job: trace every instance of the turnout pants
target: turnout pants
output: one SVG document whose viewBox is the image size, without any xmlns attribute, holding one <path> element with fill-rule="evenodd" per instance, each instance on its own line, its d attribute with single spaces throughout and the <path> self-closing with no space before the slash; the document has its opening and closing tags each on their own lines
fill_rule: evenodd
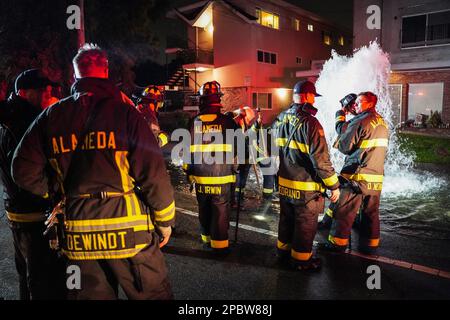
<svg viewBox="0 0 450 320">
<path fill-rule="evenodd" d="M 333 220 L 328 240 L 335 245 L 340 246 L 348 246 L 349 237 L 353 223 L 360 209 L 360 236 L 359 238 L 360 246 L 375 248 L 379 246 L 380 230 L 379 211 L 380 195 L 369 195 L 359 194 L 348 188 L 342 188 L 339 201 L 333 210 Z"/>
<path fill-rule="evenodd" d="M 324 206 L 324 199 L 320 196 L 304 204 L 295 204 L 291 201 L 287 200 L 283 197 L 280 200 L 280 218 L 279 223 L 277 248 L 280 254 L 290 254 L 293 259 L 299 261 L 306 261 L 310 259 L 312 255 L 312 251 L 313 241 L 317 230 L 318 216 L 320 212 L 323 212 Z"/>
<path fill-rule="evenodd" d="M 75 265 L 80 268 L 81 276 L 80 284 L 82 289 L 73 288 L 68 291 L 68 300 L 113 300 L 118 299 L 118 286 L 120 285 L 129 300 L 168 300 L 173 299 L 173 296 L 167 273 L 164 257 L 159 248 L 159 238 L 156 233 L 153 233 L 152 241 L 148 246 L 133 257 L 125 259 L 78 260 L 69 260 L 67 265 Z M 72 281 L 68 277 L 68 283 Z"/>
<path fill-rule="evenodd" d="M 229 246 L 228 236 L 230 204 L 230 197 L 231 185 L 227 184 L 220 187 L 225 189 L 222 194 L 218 195 L 204 194 L 197 192 L 197 197 L 199 208 L 199 218 L 201 229 L 201 235 L 203 243 L 209 243 L 213 249 L 223 249 Z"/>
<path fill-rule="evenodd" d="M 19 292 L 21 300 L 55 300 L 64 298 L 66 285 L 65 280 L 65 270 L 64 259 L 57 256 L 57 252 L 49 248 L 49 239 L 43 235 L 45 227 L 43 222 L 29 222 L 23 223 L 10 221 L 9 224 L 12 232 L 15 255 L 15 263 L 19 278 Z"/>
</svg>

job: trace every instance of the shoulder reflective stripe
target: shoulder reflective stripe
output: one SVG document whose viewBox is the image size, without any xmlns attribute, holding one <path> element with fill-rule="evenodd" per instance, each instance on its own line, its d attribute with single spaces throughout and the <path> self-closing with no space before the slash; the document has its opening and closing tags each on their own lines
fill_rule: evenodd
<svg viewBox="0 0 450 320">
<path fill-rule="evenodd" d="M 345 121 L 346 120 L 345 116 L 339 116 L 337 117 L 336 117 L 335 121 L 336 119 L 336 123 L 337 122 Z"/>
<path fill-rule="evenodd" d="M 124 192 L 130 190 L 134 188 L 134 186 L 129 176 L 129 164 L 127 158 L 128 151 L 115 151 L 115 158 L 116 164 L 119 170 L 121 179 L 122 187 Z M 132 198 L 128 195 L 124 196 L 126 206 L 127 214 L 128 216 L 133 215 L 134 211 L 135 204 Z"/>
<path fill-rule="evenodd" d="M 46 220 L 46 216 L 43 212 L 29 213 L 25 213 L 19 214 L 6 211 L 7 218 L 11 221 L 16 222 L 37 222 L 44 221 Z"/>
<path fill-rule="evenodd" d="M 74 232 L 104 231 L 126 228 L 137 227 L 145 226 L 148 227 L 148 218 L 145 214 L 140 216 L 135 216 L 116 218 L 106 219 L 84 220 L 66 220 L 67 231 Z"/>
<path fill-rule="evenodd" d="M 312 252 L 306 253 L 302 252 L 298 252 L 292 249 L 291 252 L 291 254 L 292 258 L 293 258 L 300 261 L 306 261 L 310 259 L 312 255 Z"/>
<path fill-rule="evenodd" d="M 217 120 L 217 115 L 213 114 L 203 114 L 205 115 L 200 115 L 198 118 L 203 122 L 211 122 L 215 120 L 216 118 Z"/>
<path fill-rule="evenodd" d="M 363 140 L 360 146 L 360 148 L 364 148 L 381 147 L 387 147 L 388 145 L 388 139 L 382 138 L 381 139 L 377 139 Z"/>
<path fill-rule="evenodd" d="M 328 240 L 333 244 L 340 246 L 347 246 L 349 241 L 350 240 L 346 239 L 335 237 L 331 235 L 329 235 Z"/>
<path fill-rule="evenodd" d="M 227 240 L 211 240 L 211 247 L 217 249 L 219 249 L 228 248 L 229 244 L 229 241 Z"/>
<path fill-rule="evenodd" d="M 279 240 L 277 240 L 277 248 L 281 250 L 289 251 L 291 248 L 291 244 L 284 243 Z"/>
<path fill-rule="evenodd" d="M 131 249 L 118 250 L 114 251 L 107 251 L 85 252 L 77 252 L 65 250 L 62 250 L 63 254 L 67 256 L 70 260 L 87 260 L 110 259 L 123 259 L 132 257 L 136 255 L 140 251 L 145 248 L 149 244 L 140 244 L 135 246 L 135 248 Z"/>
<path fill-rule="evenodd" d="M 230 144 L 205 144 L 203 145 L 191 145 L 190 147 L 190 151 L 193 152 L 231 152 L 232 150 L 232 145 Z"/>
<path fill-rule="evenodd" d="M 279 185 L 282 186 L 293 189 L 303 191 L 323 191 L 323 187 L 318 183 L 314 182 L 310 182 L 294 181 L 279 177 Z"/>
<path fill-rule="evenodd" d="M 329 207 L 325 212 L 325 214 L 332 218 L 333 218 L 333 212 Z"/>
<path fill-rule="evenodd" d="M 229 176 L 210 177 L 192 176 L 192 177 L 196 183 L 201 184 L 213 184 L 211 185 L 218 184 L 222 184 L 233 183 L 236 181 L 236 177 L 233 175 L 227 175 Z"/>
<path fill-rule="evenodd" d="M 348 174 L 342 173 L 341 175 L 346 178 L 350 180 L 359 181 L 373 182 L 378 183 L 382 183 L 383 181 L 383 175 L 363 174 Z"/>
<path fill-rule="evenodd" d="M 291 140 L 289 144 L 289 148 L 291 149 L 295 149 L 299 150 L 304 153 L 309 153 L 309 146 L 307 145 L 294 140 Z M 279 146 L 283 147 L 286 146 L 287 140 L 287 138 L 277 138 L 276 141 L 276 145 Z"/>
<path fill-rule="evenodd" d="M 159 211 L 155 210 L 155 220 L 158 221 L 162 222 L 171 220 L 174 218 L 175 214 L 175 203 L 173 200 L 172 203 L 167 207 Z"/>
<path fill-rule="evenodd" d="M 338 182 L 338 178 L 336 174 L 333 174 L 332 176 L 325 179 L 323 179 L 324 184 L 328 187 L 330 187 L 334 185 Z"/>
</svg>

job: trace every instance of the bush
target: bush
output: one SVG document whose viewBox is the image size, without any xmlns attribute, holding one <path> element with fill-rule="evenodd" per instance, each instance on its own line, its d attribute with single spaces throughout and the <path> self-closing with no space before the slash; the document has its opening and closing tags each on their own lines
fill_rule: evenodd
<svg viewBox="0 0 450 320">
<path fill-rule="evenodd" d="M 433 112 L 432 110 L 430 116 L 427 120 L 426 122 L 428 127 L 435 128 L 439 128 L 442 124 L 441 114 L 437 111 Z"/>
</svg>

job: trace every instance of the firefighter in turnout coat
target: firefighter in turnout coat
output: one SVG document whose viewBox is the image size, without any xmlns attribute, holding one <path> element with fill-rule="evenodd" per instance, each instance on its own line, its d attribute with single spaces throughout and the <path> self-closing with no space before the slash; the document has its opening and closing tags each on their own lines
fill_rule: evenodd
<svg viewBox="0 0 450 320">
<path fill-rule="evenodd" d="M 359 226 L 360 230 L 359 249 L 365 253 L 373 253 L 379 245 L 380 232 L 379 211 L 380 195 L 382 188 L 384 172 L 384 165 L 388 144 L 389 131 L 386 123 L 381 115 L 376 110 L 377 96 L 371 92 L 362 92 L 357 97 L 355 110 L 357 115 L 349 121 L 345 121 L 346 110 L 337 111 L 336 128 L 340 134 L 335 144 L 339 151 L 347 155 L 342 171 L 341 176 L 346 182 L 340 196 L 339 201 L 333 211 L 333 221 L 327 243 L 323 245 L 325 249 L 336 251 L 344 251 L 348 244 L 352 225 L 359 210 L 361 209 Z"/>
<path fill-rule="evenodd" d="M 280 216 L 277 245 L 279 256 L 283 261 L 290 257 L 292 265 L 299 270 L 320 269 L 320 259 L 312 256 L 313 241 L 316 233 L 318 216 L 324 210 L 324 199 L 323 194 L 327 188 L 331 191 L 331 201 L 336 202 L 339 196 L 339 185 L 338 178 L 331 164 L 323 128 L 315 116 L 318 110 L 313 106 L 317 94 L 314 84 L 308 81 L 296 83 L 294 90 L 294 102 L 290 108 L 280 114 L 274 122 L 272 131 L 276 136 L 276 143 L 279 147 L 280 163 L 278 174 L 278 179 L 280 202 Z"/>
<path fill-rule="evenodd" d="M 77 265 L 81 272 L 81 289 L 69 290 L 68 299 L 117 299 L 119 284 L 129 299 L 171 299 L 172 295 L 164 259 L 160 249 L 169 239 L 174 222 L 175 208 L 173 192 L 160 149 L 146 122 L 135 108 L 123 102 L 120 91 L 108 79 L 108 61 L 105 53 L 98 46 L 86 44 L 78 52 L 73 61 L 77 79 L 72 89 L 73 94 L 47 109 L 34 121 L 17 148 L 13 160 L 12 168 L 13 178 L 20 187 L 34 194 L 42 196 L 54 193 L 53 180 L 60 181 L 58 192 L 65 201 L 64 239 L 58 238 L 62 252 L 67 257 L 69 265 Z M 155 228 L 160 229 L 163 239 L 156 234 Z M 140 198 L 135 191 L 139 187 Z"/>
</svg>

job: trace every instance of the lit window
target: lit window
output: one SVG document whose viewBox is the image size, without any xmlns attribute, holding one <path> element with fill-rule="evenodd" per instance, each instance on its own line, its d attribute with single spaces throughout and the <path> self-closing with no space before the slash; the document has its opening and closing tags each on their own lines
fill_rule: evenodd
<svg viewBox="0 0 450 320">
<path fill-rule="evenodd" d="M 314 31 L 314 28 L 312 24 L 308 24 L 308 31 L 312 31 L 310 32 Z"/>
<path fill-rule="evenodd" d="M 323 43 L 327 45 L 331 45 L 331 37 L 329 33 L 324 32 L 323 35 Z"/>
<path fill-rule="evenodd" d="M 443 100 L 444 85 L 441 81 L 441 83 L 421 83 L 409 84 L 408 111 L 408 119 L 416 119 L 417 115 L 424 115 L 429 117 L 432 111 L 435 112 L 435 111 L 442 112 Z"/>
<path fill-rule="evenodd" d="M 275 14 L 257 8 L 256 10 L 256 14 L 258 19 L 257 22 L 262 25 L 271 28 L 275 29 L 279 29 L 279 16 Z"/>
<path fill-rule="evenodd" d="M 344 37 L 343 36 L 339 36 L 339 37 L 338 41 L 339 45 L 344 46 Z"/>
<path fill-rule="evenodd" d="M 272 93 L 253 93 L 252 96 L 253 107 L 259 107 L 262 109 L 272 109 Z"/>
<path fill-rule="evenodd" d="M 295 18 L 294 17 L 292 21 L 292 25 L 294 29 L 294 30 L 299 31 L 300 31 L 300 20 Z"/>
</svg>

